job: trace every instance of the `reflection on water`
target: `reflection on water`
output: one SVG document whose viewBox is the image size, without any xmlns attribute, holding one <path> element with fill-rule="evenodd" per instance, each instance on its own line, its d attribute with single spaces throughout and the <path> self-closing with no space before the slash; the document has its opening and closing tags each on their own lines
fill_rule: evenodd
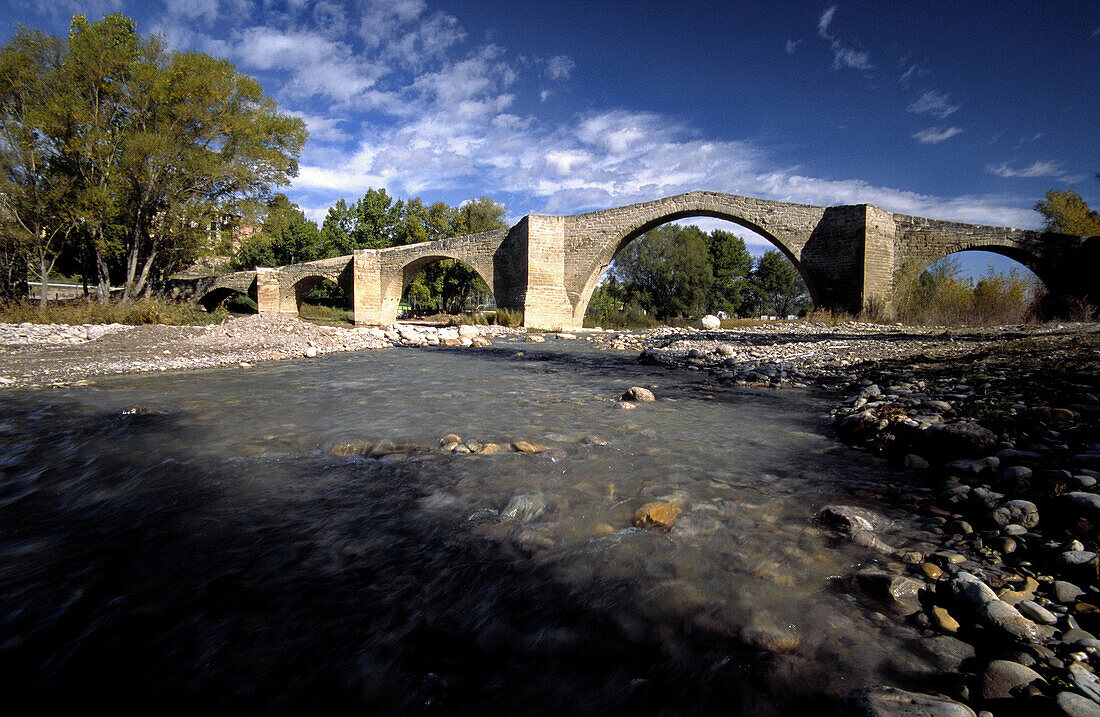
<svg viewBox="0 0 1100 717">
<path fill-rule="evenodd" d="M 123 704 L 175 710 L 209 707 L 261 711 L 319 709 L 455 713 L 642 712 L 763 714 L 793 712 L 870 682 L 911 683 L 935 668 L 920 656 L 915 632 L 859 603 L 833 580 L 867 555 L 830 546 L 809 519 L 820 505 L 837 500 L 871 501 L 882 466 L 839 446 L 824 433 L 826 402 L 798 392 L 758 392 L 707 385 L 702 378 L 642 368 L 626 357 L 548 343 L 531 352 L 521 343 L 501 342 L 488 351 L 389 351 L 229 370 L 106 379 L 90 387 L 4 398 L 0 405 L 0 679 L 8 695 L 43 704 Z M 482 442 L 530 441 L 555 449 L 543 454 L 457 455 L 438 451 L 438 439 L 447 432 Z M 633 528 L 634 510 L 653 499 L 680 507 L 672 530 Z M 631 410 L 617 409 L 613 399 L 634 384 L 653 386 L 661 401 Z M 329 449 L 346 442 L 375 446 L 384 440 L 382 458 L 334 455 Z"/>
</svg>

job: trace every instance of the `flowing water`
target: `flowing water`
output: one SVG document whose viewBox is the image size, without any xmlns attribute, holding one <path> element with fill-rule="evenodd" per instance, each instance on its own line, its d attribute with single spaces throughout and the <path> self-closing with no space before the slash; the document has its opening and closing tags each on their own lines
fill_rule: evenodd
<svg viewBox="0 0 1100 717">
<path fill-rule="evenodd" d="M 453 714 L 578 713 L 757 714 L 797 712 L 864 684 L 915 682 L 936 670 L 915 632 L 849 591 L 840 577 L 870 555 L 835 543 L 811 521 L 816 509 L 833 501 L 859 504 L 904 516 L 877 495 L 877 486 L 899 479 L 874 459 L 839 445 L 827 432 L 829 400 L 796 390 L 772 391 L 713 386 L 703 376 L 639 366 L 633 354 L 611 354 L 553 339 L 540 346 L 501 340 L 486 350 L 392 350 L 219 370 L 97 379 L 92 386 L 0 398 L 0 683 L 9 702 L 137 706 L 176 712 L 201 708 L 240 712 L 355 711 Z M 524 440 L 554 449 L 540 454 L 460 455 L 439 451 L 439 438 L 448 432 L 484 443 Z M 680 506 L 672 530 L 633 528 L 634 510 L 654 499 Z M 652 386 L 660 400 L 630 410 L 617 409 L 615 399 L 630 385 Z M 376 447 L 375 457 L 332 453 L 349 444 Z"/>
</svg>

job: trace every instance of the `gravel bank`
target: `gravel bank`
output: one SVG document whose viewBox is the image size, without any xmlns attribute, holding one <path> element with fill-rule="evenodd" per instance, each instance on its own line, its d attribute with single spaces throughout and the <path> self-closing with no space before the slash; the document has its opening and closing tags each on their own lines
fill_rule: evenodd
<svg viewBox="0 0 1100 717">
<path fill-rule="evenodd" d="M 79 384 L 92 377 L 112 374 L 152 372 L 224 366 L 248 366 L 261 361 L 301 358 L 335 352 L 383 349 L 398 346 L 446 345 L 463 346 L 485 345 L 490 336 L 507 334 L 516 330 L 494 326 L 434 327 L 400 324 L 384 328 L 351 328 L 320 326 L 282 315 L 253 315 L 233 318 L 219 324 L 200 327 L 151 325 L 136 326 L 110 325 L 67 326 L 63 325 L 0 324 L 0 388 L 42 388 Z"/>
</svg>

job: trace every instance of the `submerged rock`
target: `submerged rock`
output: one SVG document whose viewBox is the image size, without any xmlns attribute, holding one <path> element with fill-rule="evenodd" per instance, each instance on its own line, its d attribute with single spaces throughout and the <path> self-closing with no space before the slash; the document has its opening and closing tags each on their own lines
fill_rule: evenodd
<svg viewBox="0 0 1100 717">
<path fill-rule="evenodd" d="M 651 402 L 656 399 L 652 391 L 642 387 L 635 386 L 628 389 L 620 398 L 621 401 L 638 402 Z"/>
<path fill-rule="evenodd" d="M 545 512 L 547 505 L 545 498 L 538 494 L 513 496 L 501 513 L 502 517 L 518 520 L 524 523 L 530 522 L 537 519 Z"/>
<path fill-rule="evenodd" d="M 653 501 L 645 504 L 636 510 L 633 517 L 632 524 L 636 527 L 648 529 L 653 528 L 662 528 L 669 529 L 674 525 L 679 511 L 673 503 Z"/>
</svg>

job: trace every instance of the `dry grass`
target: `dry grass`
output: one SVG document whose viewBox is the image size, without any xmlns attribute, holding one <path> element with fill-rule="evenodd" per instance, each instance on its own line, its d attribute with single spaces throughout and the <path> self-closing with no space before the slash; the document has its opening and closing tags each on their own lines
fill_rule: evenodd
<svg viewBox="0 0 1100 717">
<path fill-rule="evenodd" d="M 194 308 L 190 304 L 154 298 L 146 298 L 124 303 L 102 303 L 79 300 L 68 302 L 50 302 L 43 311 L 36 302 L 21 301 L 8 303 L 0 306 L 0 322 L 9 323 L 63 324 L 75 325 L 116 323 L 132 325 L 153 324 L 176 325 L 200 325 L 221 322 L 228 314 L 223 308 L 210 313 Z"/>
</svg>

